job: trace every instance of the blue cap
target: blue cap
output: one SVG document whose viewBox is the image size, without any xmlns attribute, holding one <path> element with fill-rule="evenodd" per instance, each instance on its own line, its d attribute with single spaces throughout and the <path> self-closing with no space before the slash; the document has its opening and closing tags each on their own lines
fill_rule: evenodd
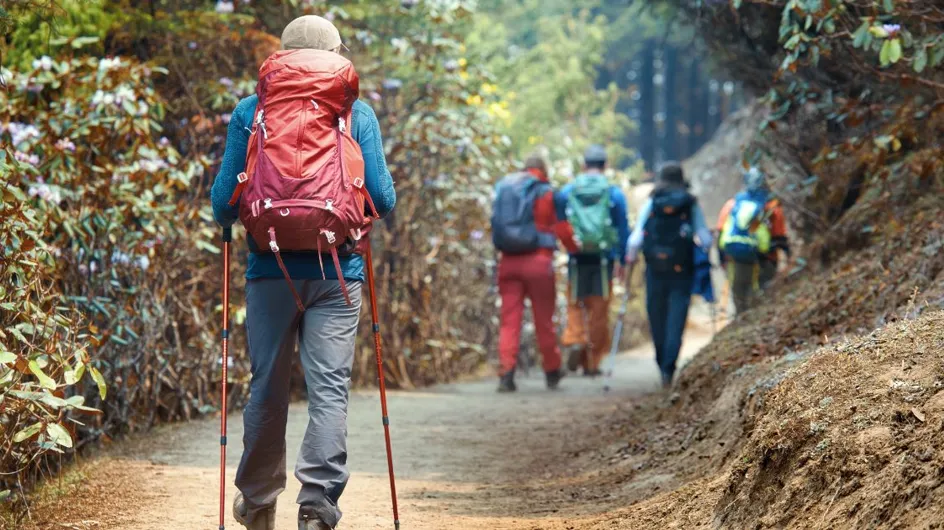
<svg viewBox="0 0 944 530">
<path fill-rule="evenodd" d="M 586 164 L 598 164 L 607 162 L 607 153 L 604 146 L 597 144 L 593 144 L 587 148 L 584 154 L 584 160 Z"/>
</svg>

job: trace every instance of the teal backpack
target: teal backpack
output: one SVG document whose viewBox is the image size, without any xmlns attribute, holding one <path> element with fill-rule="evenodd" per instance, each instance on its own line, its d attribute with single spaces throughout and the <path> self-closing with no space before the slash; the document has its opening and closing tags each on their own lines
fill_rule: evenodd
<svg viewBox="0 0 944 530">
<path fill-rule="evenodd" d="M 617 245 L 618 239 L 617 229 L 613 225 L 610 211 L 611 201 L 611 186 L 604 174 L 581 174 L 574 180 L 568 199 L 566 210 L 567 218 L 573 229 L 582 253 L 607 253 Z"/>
</svg>

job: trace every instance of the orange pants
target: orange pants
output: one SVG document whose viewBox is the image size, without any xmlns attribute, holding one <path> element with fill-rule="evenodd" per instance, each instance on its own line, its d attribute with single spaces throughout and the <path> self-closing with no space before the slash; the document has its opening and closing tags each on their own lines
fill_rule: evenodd
<svg viewBox="0 0 944 530">
<path fill-rule="evenodd" d="M 566 347 L 583 346 L 582 361 L 584 371 L 597 371 L 602 360 L 608 352 L 610 347 L 609 312 L 610 297 L 588 296 L 575 301 L 568 293 L 568 302 L 567 323 L 562 340 L 562 345 Z"/>
</svg>

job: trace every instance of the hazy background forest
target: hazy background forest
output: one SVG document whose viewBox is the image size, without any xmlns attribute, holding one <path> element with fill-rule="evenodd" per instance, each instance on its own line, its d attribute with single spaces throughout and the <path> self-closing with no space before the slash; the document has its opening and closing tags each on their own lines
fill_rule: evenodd
<svg viewBox="0 0 944 530">
<path fill-rule="evenodd" d="M 688 158 L 705 145 L 727 116 L 745 107 L 764 108 L 763 132 L 744 146 L 744 160 L 767 167 L 786 201 L 795 232 L 808 251 L 798 264 L 827 265 L 879 235 L 893 239 L 898 249 L 926 243 L 898 240 L 914 220 L 908 212 L 891 229 L 876 215 L 930 199 L 941 184 L 940 115 L 944 93 L 944 10 L 917 2 L 854 0 L 583 0 L 270 0 L 5 0 L 0 3 L 0 181 L 0 309 L 0 498 L 20 498 L 37 478 L 54 475 L 62 454 L 117 435 L 216 412 L 219 388 L 220 250 L 207 196 L 223 150 L 229 114 L 239 99 L 254 91 L 257 66 L 277 45 L 284 23 L 305 12 L 335 19 L 361 76 L 362 97 L 377 111 L 399 197 L 398 207 L 374 236 L 383 320 L 390 332 L 385 367 L 389 383 L 405 389 L 453 379 L 481 367 L 497 339 L 492 277 L 493 253 L 487 232 L 492 183 L 529 153 L 541 148 L 552 162 L 558 181 L 573 174 L 588 143 L 607 143 L 617 164 L 613 179 L 625 185 L 641 182 L 661 161 Z M 908 300 L 907 281 L 927 286 L 937 272 L 910 272 L 882 286 L 881 305 L 842 303 L 843 314 L 872 318 Z M 249 367 L 237 334 L 231 380 L 234 404 L 243 400 Z M 823 303 L 802 309 L 811 336 L 840 326 Z M 376 378 L 367 342 L 356 359 L 355 380 L 363 386 Z M 235 325 L 245 317 L 237 302 Z"/>
</svg>

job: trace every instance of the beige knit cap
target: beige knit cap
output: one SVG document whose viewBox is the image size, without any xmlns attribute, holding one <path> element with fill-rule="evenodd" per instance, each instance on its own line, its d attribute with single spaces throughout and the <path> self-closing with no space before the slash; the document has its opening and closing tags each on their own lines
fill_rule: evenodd
<svg viewBox="0 0 944 530">
<path fill-rule="evenodd" d="M 314 15 L 307 15 L 296 18 L 285 27 L 281 36 L 281 45 L 284 50 L 297 49 L 310 49 L 332 51 L 342 46 L 342 42 L 338 29 L 328 20 L 322 17 Z"/>
</svg>

